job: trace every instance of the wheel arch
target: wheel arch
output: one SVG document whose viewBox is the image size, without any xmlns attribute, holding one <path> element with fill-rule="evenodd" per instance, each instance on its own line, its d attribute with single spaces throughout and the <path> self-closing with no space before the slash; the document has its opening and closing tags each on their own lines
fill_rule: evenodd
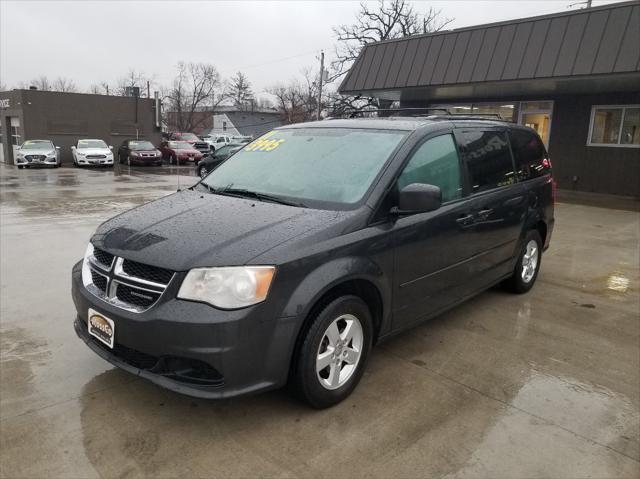
<svg viewBox="0 0 640 479">
<path fill-rule="evenodd" d="M 361 298 L 369 308 L 372 316 L 374 331 L 373 343 L 375 344 L 381 333 L 385 331 L 389 323 L 391 304 L 391 286 L 385 280 L 380 268 L 369 259 L 361 258 L 345 258 L 341 261 L 336 261 L 325 264 L 309 275 L 296 289 L 292 295 L 289 303 L 285 309 L 292 312 L 298 309 L 298 305 L 305 304 L 298 315 L 302 319 L 294 335 L 290 350 L 290 372 L 295 370 L 296 362 L 301 344 L 315 317 L 321 310 L 338 297 L 349 295 L 353 295 Z M 357 263 L 363 268 L 348 275 L 344 275 L 345 267 L 353 268 Z M 317 284 L 318 280 L 323 281 L 324 286 L 311 293 L 309 287 L 313 283 Z M 328 268 L 333 272 L 332 279 L 328 281 Z"/>
</svg>

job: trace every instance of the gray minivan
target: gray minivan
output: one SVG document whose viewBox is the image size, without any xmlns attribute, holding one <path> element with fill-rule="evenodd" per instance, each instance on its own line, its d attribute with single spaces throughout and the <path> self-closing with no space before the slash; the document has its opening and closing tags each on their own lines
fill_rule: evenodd
<svg viewBox="0 0 640 479">
<path fill-rule="evenodd" d="M 88 246 L 84 259 L 73 267 L 73 297 L 78 314 L 74 324 L 77 335 L 97 354 L 117 366 L 167 388 L 196 397 L 221 398 L 267 390 L 288 384 L 313 407 L 328 407 L 348 397 L 361 378 L 373 345 L 436 315 L 499 283 L 514 293 L 525 293 L 533 286 L 554 227 L 554 186 L 550 162 L 542 142 L 534 130 L 505 122 L 450 115 L 418 117 L 343 119 L 283 126 L 246 145 L 194 186 L 118 215 L 99 226 Z"/>
</svg>

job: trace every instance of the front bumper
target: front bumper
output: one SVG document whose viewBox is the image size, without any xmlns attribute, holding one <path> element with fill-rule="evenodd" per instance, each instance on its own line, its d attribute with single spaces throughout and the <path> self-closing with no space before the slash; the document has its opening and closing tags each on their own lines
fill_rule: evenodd
<svg viewBox="0 0 640 479">
<path fill-rule="evenodd" d="M 114 161 L 113 157 L 109 157 L 102 159 L 90 159 L 78 157 L 76 162 L 80 165 L 92 166 L 109 165 L 113 165 Z"/>
<path fill-rule="evenodd" d="M 276 388 L 286 384 L 291 353 L 298 323 L 298 317 L 275 318 L 265 303 L 241 310 L 222 311 L 205 304 L 175 299 L 181 278 L 175 278 L 159 302 L 143 313 L 125 311 L 94 296 L 81 283 L 81 262 L 74 266 L 72 273 L 72 294 L 78 315 L 74 323 L 76 333 L 94 352 L 114 365 L 173 391 L 200 398 L 224 398 Z M 115 346 L 112 350 L 87 333 L 88 308 L 94 309 L 115 322 Z"/>
<path fill-rule="evenodd" d="M 54 166 L 57 164 L 57 160 L 54 156 L 54 158 L 47 157 L 46 159 L 42 160 L 37 160 L 22 158 L 16 158 L 15 164 L 21 166 Z"/>
</svg>

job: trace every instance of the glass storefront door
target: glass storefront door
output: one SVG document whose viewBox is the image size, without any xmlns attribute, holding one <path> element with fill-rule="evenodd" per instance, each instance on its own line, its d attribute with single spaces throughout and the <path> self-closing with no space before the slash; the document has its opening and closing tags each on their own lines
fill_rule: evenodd
<svg viewBox="0 0 640 479">
<path fill-rule="evenodd" d="M 548 149 L 549 142 L 553 105 L 553 101 L 537 101 L 535 102 L 521 102 L 519 118 L 519 124 L 532 128 L 537 131 Z"/>
</svg>

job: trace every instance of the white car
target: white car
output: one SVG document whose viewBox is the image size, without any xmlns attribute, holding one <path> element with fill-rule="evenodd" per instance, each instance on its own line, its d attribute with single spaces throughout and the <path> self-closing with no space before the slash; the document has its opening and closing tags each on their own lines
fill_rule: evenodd
<svg viewBox="0 0 640 479">
<path fill-rule="evenodd" d="M 221 135 L 207 135 L 202 137 L 202 140 L 208 144 L 212 152 L 217 150 L 222 147 L 228 145 L 232 141 L 230 136 L 225 135 Z"/>
<path fill-rule="evenodd" d="M 74 166 L 114 166 L 114 156 L 112 150 L 113 146 L 108 146 L 103 140 L 95 139 L 82 139 L 77 142 L 76 146 L 71 147 L 73 158 Z"/>
<path fill-rule="evenodd" d="M 21 169 L 26 167 L 39 166 L 48 166 L 57 167 L 61 166 L 60 151 L 60 147 L 56 147 L 50 140 L 26 140 L 16 151 L 15 164 Z"/>
</svg>

